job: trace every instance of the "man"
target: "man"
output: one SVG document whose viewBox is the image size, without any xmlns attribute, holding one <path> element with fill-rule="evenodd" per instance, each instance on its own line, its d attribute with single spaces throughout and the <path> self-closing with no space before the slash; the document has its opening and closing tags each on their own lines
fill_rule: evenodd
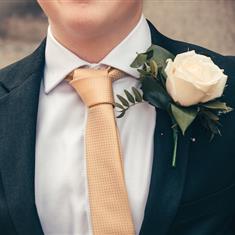
<svg viewBox="0 0 235 235">
<path fill-rule="evenodd" d="M 110 138 L 102 140 L 110 121 L 100 122 L 101 112 L 92 124 L 91 111 L 99 108 L 88 106 L 78 84 L 72 82 L 94 80 L 96 76 L 90 78 L 90 74 L 100 71 L 102 79 L 109 66 L 125 73 L 122 77 L 112 82 L 114 96 L 134 86 L 139 88 L 138 72 L 129 66 L 137 54 L 146 51 L 151 44 L 156 44 L 176 54 L 192 50 L 210 57 L 230 77 L 223 98 L 231 107 L 235 107 L 235 57 L 227 57 L 194 45 L 169 39 L 157 31 L 152 24 L 142 16 L 142 0 L 124 1 L 55 1 L 37 0 L 50 20 L 47 38 L 34 53 L 22 60 L 1 70 L 0 75 L 0 234 L 7 235 L 15 234 L 24 235 L 75 235 L 106 234 L 181 235 L 235 235 L 235 150 L 233 146 L 235 130 L 235 113 L 231 112 L 222 119 L 222 137 L 216 137 L 212 142 L 208 141 L 209 135 L 198 122 L 194 123 L 186 136 L 179 136 L 176 168 L 171 167 L 173 143 L 171 122 L 166 112 L 155 108 L 146 102 L 132 107 L 123 118 L 116 120 L 118 129 L 120 134 L 124 178 L 115 176 L 120 175 L 120 161 L 115 161 L 118 169 L 111 167 L 112 160 L 106 168 L 95 157 L 116 147 L 117 139 L 109 133 Z M 96 140 L 89 136 L 89 131 L 96 132 Z M 79 78 L 71 81 L 71 73 L 73 78 L 83 73 L 83 79 Z M 97 88 L 92 90 L 92 98 L 100 88 L 97 82 Z M 113 184 L 108 184 L 110 179 L 114 179 Z M 104 188 L 108 193 L 102 195 Z M 119 151 L 117 146 L 114 151 Z M 93 186 L 94 180 L 97 185 Z"/>
</svg>

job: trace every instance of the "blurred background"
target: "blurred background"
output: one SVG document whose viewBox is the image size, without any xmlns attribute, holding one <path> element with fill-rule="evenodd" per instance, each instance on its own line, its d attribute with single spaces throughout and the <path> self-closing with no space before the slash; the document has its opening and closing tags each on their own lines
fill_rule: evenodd
<svg viewBox="0 0 235 235">
<path fill-rule="evenodd" d="M 225 55 L 235 55 L 235 0 L 144 0 L 144 13 L 146 17 L 151 20 L 161 33 L 171 38 L 189 42 L 203 46 Z M 37 47 L 41 40 L 45 37 L 47 28 L 47 20 L 36 3 L 36 0 L 0 0 L 0 68 L 1 68 L 29 54 Z M 124 4 L 129 0 L 123 0 Z"/>
</svg>

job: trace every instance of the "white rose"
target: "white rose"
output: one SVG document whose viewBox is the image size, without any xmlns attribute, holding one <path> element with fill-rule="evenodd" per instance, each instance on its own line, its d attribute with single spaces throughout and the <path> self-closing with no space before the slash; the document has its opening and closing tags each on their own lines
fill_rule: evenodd
<svg viewBox="0 0 235 235">
<path fill-rule="evenodd" d="M 227 80 L 227 76 L 223 73 L 224 71 L 214 64 L 210 57 L 207 57 L 203 55 L 197 54 L 193 51 L 189 51 L 189 52 L 178 54 L 173 61 L 170 59 L 167 60 L 167 65 L 165 71 L 167 75 L 166 86 L 168 93 L 172 96 L 173 100 L 183 106 L 189 106 L 200 103 L 204 103 L 206 102 L 222 96 Z"/>
</svg>

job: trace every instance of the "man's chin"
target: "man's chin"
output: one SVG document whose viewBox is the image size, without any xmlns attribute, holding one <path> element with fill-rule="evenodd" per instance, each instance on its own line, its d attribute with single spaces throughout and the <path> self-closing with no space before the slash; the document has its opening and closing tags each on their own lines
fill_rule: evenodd
<svg viewBox="0 0 235 235">
<path fill-rule="evenodd" d="M 94 4 L 94 0 L 58 0 L 58 3 L 65 5 L 71 4 L 84 5 L 89 4 L 93 2 Z"/>
</svg>

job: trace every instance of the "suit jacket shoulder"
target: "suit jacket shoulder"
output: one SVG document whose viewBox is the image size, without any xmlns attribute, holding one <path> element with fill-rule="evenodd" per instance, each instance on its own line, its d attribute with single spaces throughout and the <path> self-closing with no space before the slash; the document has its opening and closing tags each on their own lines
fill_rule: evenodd
<svg viewBox="0 0 235 235">
<path fill-rule="evenodd" d="M 45 40 L 43 40 L 43 41 L 39 47 L 31 54 L 16 62 L 0 70 L 0 97 L 17 87 L 23 83 L 28 78 L 34 73 L 36 73 L 40 74 L 43 72 L 44 62 L 44 60 Z"/>
<path fill-rule="evenodd" d="M 228 60 L 230 61 L 231 65 L 235 67 L 235 56 L 227 56 Z"/>
</svg>

